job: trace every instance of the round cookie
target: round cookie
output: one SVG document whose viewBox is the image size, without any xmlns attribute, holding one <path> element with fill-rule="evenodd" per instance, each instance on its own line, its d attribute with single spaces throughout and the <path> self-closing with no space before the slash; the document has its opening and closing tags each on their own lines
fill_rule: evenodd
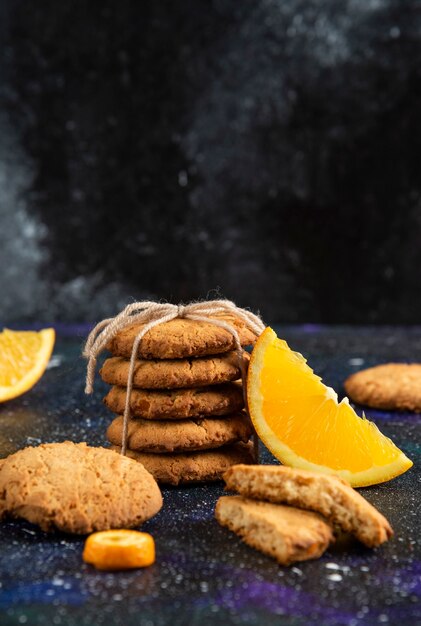
<svg viewBox="0 0 421 626">
<path fill-rule="evenodd" d="M 244 405 L 243 393 L 240 385 L 233 383 L 228 383 L 209 387 L 169 390 L 162 391 L 154 390 L 132 389 L 130 400 L 130 410 L 132 416 L 151 420 L 174 419 L 183 419 L 195 417 L 203 417 L 215 415 L 221 416 L 240 411 Z M 112 388 L 104 399 L 105 405 L 113 412 L 119 414 L 124 413 L 126 397 L 126 388 L 116 386 Z"/>
<path fill-rule="evenodd" d="M 155 478 L 161 484 L 175 485 L 220 480 L 225 471 L 234 465 L 241 463 L 247 464 L 254 462 L 252 444 L 243 444 L 239 443 L 212 450 L 197 452 L 170 454 L 156 454 L 127 450 L 127 456 L 141 463 Z M 113 450 L 120 451 L 120 447 L 112 446 Z"/>
<path fill-rule="evenodd" d="M 154 421 L 145 420 L 138 418 L 129 420 L 128 428 L 127 447 L 132 450 L 159 453 L 189 451 L 214 448 L 238 441 L 247 442 L 250 438 L 252 431 L 250 423 L 244 412 L 220 418 L 216 417 L 209 419 L 168 421 L 170 420 Z M 108 439 L 112 444 L 122 446 L 123 417 L 119 415 L 109 426 L 106 434 Z"/>
<path fill-rule="evenodd" d="M 23 518 L 47 531 L 58 529 L 65 532 L 83 534 L 106 529 L 137 526 L 157 513 L 162 505 L 162 496 L 155 479 L 143 466 L 108 449 L 90 447 L 83 443 L 76 444 L 67 441 L 62 443 L 45 444 L 38 447 L 28 447 L 11 455 L 4 460 L 0 470 L 0 518 L 7 515 Z"/>
<path fill-rule="evenodd" d="M 421 412 L 421 364 L 390 363 L 366 369 L 356 373 L 347 378 L 344 384 L 347 395 L 354 401 L 360 404 L 379 409 L 394 409 Z"/>
<path fill-rule="evenodd" d="M 206 386 L 236 380 L 242 377 L 237 354 L 233 352 L 229 352 L 223 355 L 190 359 L 147 360 L 138 358 L 135 365 L 133 377 L 133 386 L 138 388 L 151 389 L 168 389 Z M 106 359 L 100 371 L 100 375 L 105 382 L 112 385 L 127 386 L 130 361 L 122 357 L 114 357 Z M 244 356 L 248 360 L 248 353 L 244 351 Z"/>
<path fill-rule="evenodd" d="M 138 357 L 149 359 L 172 359 L 220 354 L 236 349 L 232 334 L 223 328 L 210 323 L 182 318 L 178 318 L 158 325 L 149 330 L 141 340 L 138 351 Z M 115 337 L 108 343 L 107 348 L 113 355 L 130 357 L 134 340 L 144 325 L 140 324 L 131 324 L 117 333 Z M 220 316 L 216 318 L 232 325 L 239 335 L 240 341 L 243 346 L 254 344 L 257 338 L 255 334 L 250 330 L 241 319 L 228 316 Z"/>
</svg>

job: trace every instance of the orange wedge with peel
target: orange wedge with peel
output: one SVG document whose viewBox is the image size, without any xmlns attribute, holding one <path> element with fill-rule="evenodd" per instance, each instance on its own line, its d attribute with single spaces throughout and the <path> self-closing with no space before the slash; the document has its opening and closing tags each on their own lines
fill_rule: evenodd
<svg viewBox="0 0 421 626">
<path fill-rule="evenodd" d="M 129 569 L 149 566 L 155 562 L 155 545 L 153 537 L 147 533 L 133 530 L 123 529 L 109 530 L 92 533 L 86 540 L 83 553 L 83 560 L 88 563 L 94 565 L 97 569 L 108 570 Z"/>
<path fill-rule="evenodd" d="M 279 461 L 288 466 L 337 475 L 347 480 L 354 487 L 367 486 L 387 481 L 407 471 L 413 464 L 405 455 L 388 437 L 384 436 L 373 422 L 357 415 L 346 397 L 339 403 L 336 392 L 323 384 L 321 378 L 313 372 L 302 355 L 291 350 L 286 342 L 278 338 L 269 326 L 260 336 L 252 352 L 247 379 L 247 393 L 250 416 L 258 436 Z"/>
<path fill-rule="evenodd" d="M 0 334 L 0 403 L 18 397 L 33 387 L 43 374 L 47 366 L 53 350 L 55 339 L 55 331 L 51 327 L 40 331 L 13 331 L 5 329 Z"/>
</svg>

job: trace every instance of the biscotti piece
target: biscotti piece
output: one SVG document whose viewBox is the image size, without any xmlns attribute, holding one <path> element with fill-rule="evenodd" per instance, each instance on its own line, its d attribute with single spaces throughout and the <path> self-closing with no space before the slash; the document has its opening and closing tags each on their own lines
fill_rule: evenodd
<svg viewBox="0 0 421 626">
<path fill-rule="evenodd" d="M 337 524 L 345 531 L 354 534 L 361 542 L 370 547 L 378 546 L 389 539 L 393 534 L 392 528 L 386 518 L 381 514 L 343 479 L 338 477 L 282 466 L 252 465 L 238 465 L 229 469 L 224 475 L 227 489 L 235 491 L 246 497 L 269 501 L 273 503 L 283 503 L 320 513 L 333 524 Z"/>
<path fill-rule="evenodd" d="M 221 385 L 199 388 L 179 389 L 162 391 L 154 390 L 132 389 L 130 400 L 130 413 L 132 417 L 140 417 L 144 419 L 155 420 L 170 419 L 168 420 L 202 417 L 227 415 L 240 411 L 244 405 L 243 392 L 240 384 L 232 383 L 226 383 Z M 103 400 L 106 406 L 115 413 L 124 413 L 127 392 L 126 388 L 114 386 Z"/>
<path fill-rule="evenodd" d="M 157 513 L 162 505 L 161 493 L 153 476 L 141 465 L 108 449 L 90 447 L 83 443 L 75 444 L 69 441 L 61 443 L 45 444 L 38 447 L 28 447 L 6 458 L 0 467 L 0 517 L 8 516 L 16 518 L 23 518 L 47 531 L 58 529 L 65 532 L 83 534 L 113 528 L 127 528 L 137 526 Z"/>
<path fill-rule="evenodd" d="M 211 323 L 182 318 L 177 318 L 154 327 L 147 332 L 140 342 L 138 352 L 138 357 L 146 359 L 176 359 L 180 358 L 205 356 L 225 353 L 235 349 L 235 342 L 232 334 L 227 330 Z M 130 357 L 134 340 L 145 325 L 134 323 L 121 330 L 108 344 L 107 348 L 113 355 Z M 257 338 L 255 334 L 250 330 L 241 319 L 227 315 L 214 318 L 230 324 L 237 331 L 241 344 L 245 346 L 254 344 Z"/>
<path fill-rule="evenodd" d="M 127 450 L 126 455 L 141 463 L 154 477 L 159 484 L 180 485 L 221 480 L 224 472 L 232 465 L 239 463 L 254 463 L 252 444 L 239 443 L 207 451 L 172 454 L 157 454 Z M 121 448 L 117 446 L 111 447 L 120 453 Z"/>
<path fill-rule="evenodd" d="M 234 352 L 228 352 L 223 355 L 185 359 L 171 359 L 165 360 L 153 359 L 149 360 L 143 359 L 136 359 L 133 375 L 133 387 L 148 389 L 171 389 L 208 386 L 236 380 L 241 377 L 241 372 L 238 355 Z M 119 357 L 112 357 L 106 359 L 100 371 L 100 375 L 105 382 L 111 385 L 127 386 L 130 363 L 129 358 Z M 243 357 L 248 363 L 249 359 L 248 353 L 244 352 Z"/>
<path fill-rule="evenodd" d="M 132 450 L 162 453 L 180 451 L 189 451 L 214 448 L 239 441 L 248 442 L 252 433 L 250 422 L 244 413 L 239 413 L 221 418 L 214 417 L 195 420 L 169 420 L 151 421 L 138 418 L 129 420 L 128 429 L 127 445 Z M 119 416 L 108 426 L 107 437 L 112 444 L 122 446 L 123 422 L 123 417 Z"/>
<path fill-rule="evenodd" d="M 388 363 L 360 371 L 347 378 L 344 384 L 346 393 L 354 402 L 371 407 L 381 409 L 394 409 L 421 412 L 421 364 Z"/>
<path fill-rule="evenodd" d="M 237 496 L 223 496 L 218 500 L 215 511 L 216 517 L 220 524 L 227 527 L 241 537 L 246 544 L 274 558 L 282 565 L 288 565 L 294 562 L 317 558 L 321 556 L 333 540 L 333 534 L 331 526 L 316 513 L 305 511 L 292 507 L 262 502 Z"/>
</svg>

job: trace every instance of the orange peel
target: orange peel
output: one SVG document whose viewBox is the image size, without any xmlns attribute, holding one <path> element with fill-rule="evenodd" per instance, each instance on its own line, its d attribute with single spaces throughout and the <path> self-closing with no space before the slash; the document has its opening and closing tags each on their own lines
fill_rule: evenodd
<svg viewBox="0 0 421 626">
<path fill-rule="evenodd" d="M 123 529 L 109 530 L 92 533 L 86 540 L 83 552 L 83 560 L 87 563 L 94 565 L 97 569 L 108 570 L 131 569 L 145 567 L 149 566 L 155 562 L 155 545 L 153 537 L 147 533 L 133 530 Z"/>
</svg>

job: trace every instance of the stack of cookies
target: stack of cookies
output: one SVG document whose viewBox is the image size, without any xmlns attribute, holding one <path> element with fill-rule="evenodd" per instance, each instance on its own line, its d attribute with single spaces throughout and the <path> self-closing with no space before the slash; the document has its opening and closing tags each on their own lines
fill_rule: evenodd
<svg viewBox="0 0 421 626">
<path fill-rule="evenodd" d="M 142 339 L 139 346 L 130 401 L 130 416 L 127 443 L 127 455 L 140 462 L 160 483 L 173 484 L 218 480 L 227 469 L 235 464 L 253 462 L 252 445 L 250 441 L 252 430 L 248 416 L 245 412 L 240 370 L 232 333 L 211 323 L 184 319 L 175 319 L 152 328 Z M 107 347 L 113 356 L 106 360 L 100 372 L 102 379 L 113 387 L 104 399 L 107 407 L 117 415 L 107 430 L 107 437 L 115 450 L 121 450 L 123 422 L 130 358 L 134 341 L 143 325 L 133 324 L 120 331 L 109 343 Z M 240 319 L 225 316 L 221 318 L 237 330 L 242 346 L 253 344 L 256 338 Z"/>
</svg>

